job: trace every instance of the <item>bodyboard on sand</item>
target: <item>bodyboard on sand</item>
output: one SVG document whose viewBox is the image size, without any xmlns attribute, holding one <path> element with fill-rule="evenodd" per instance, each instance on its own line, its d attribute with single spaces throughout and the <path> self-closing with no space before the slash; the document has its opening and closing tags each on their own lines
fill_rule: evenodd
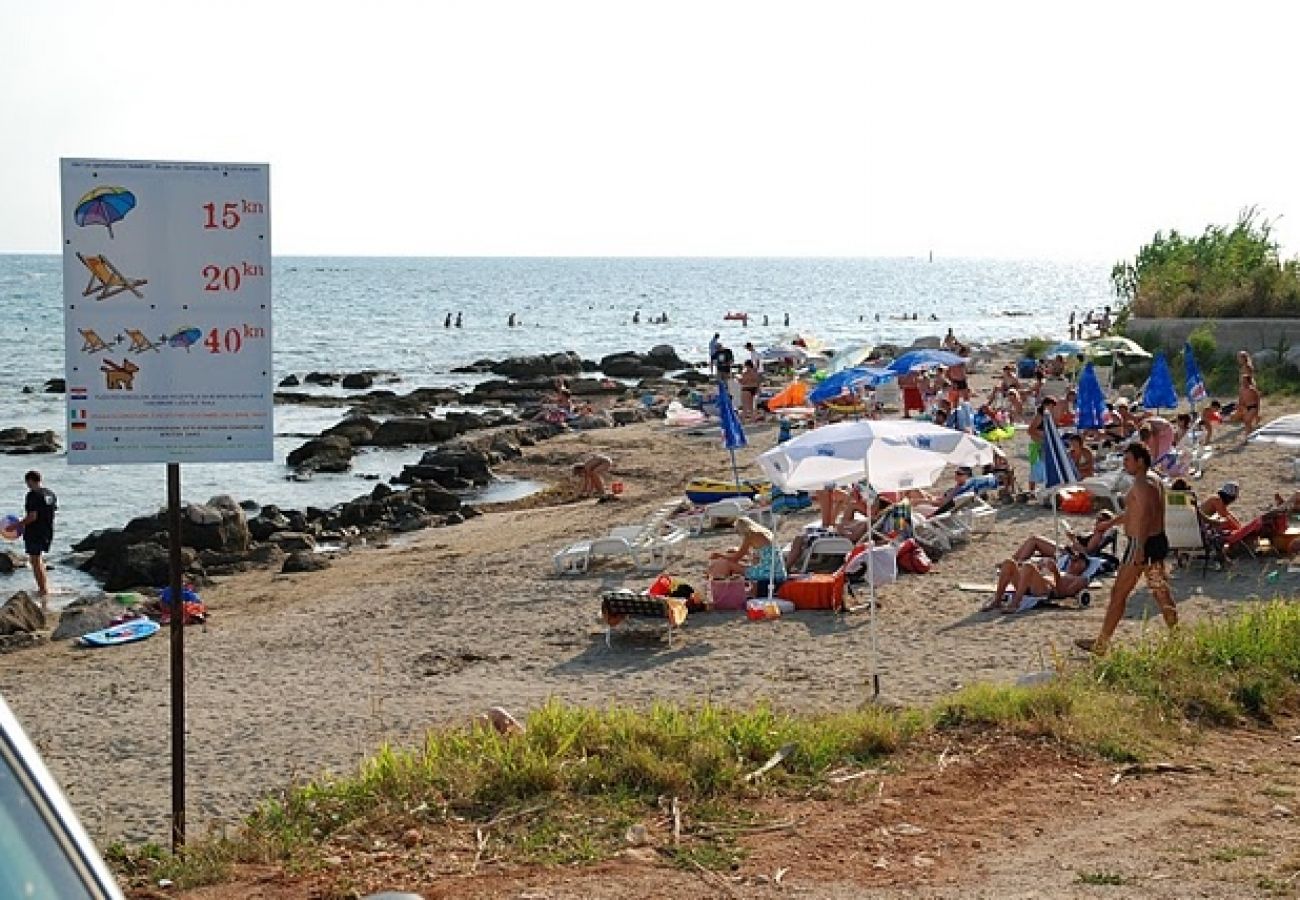
<svg viewBox="0 0 1300 900">
<path fill-rule="evenodd" d="M 161 629 L 159 624 L 150 619 L 143 618 L 128 621 L 99 631 L 89 633 L 81 637 L 80 641 L 83 645 L 97 647 L 118 645 L 143 640 L 150 637 Z"/>
</svg>

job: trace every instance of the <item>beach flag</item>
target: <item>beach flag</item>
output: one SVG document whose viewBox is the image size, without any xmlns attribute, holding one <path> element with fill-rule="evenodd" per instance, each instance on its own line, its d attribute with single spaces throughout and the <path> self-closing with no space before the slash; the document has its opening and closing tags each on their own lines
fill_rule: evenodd
<svg viewBox="0 0 1300 900">
<path fill-rule="evenodd" d="M 1196 404 L 1205 401 L 1208 396 L 1203 379 L 1199 370 L 1190 342 L 1186 342 L 1184 346 L 1184 358 L 1186 393 L 1194 409 Z"/>
</svg>

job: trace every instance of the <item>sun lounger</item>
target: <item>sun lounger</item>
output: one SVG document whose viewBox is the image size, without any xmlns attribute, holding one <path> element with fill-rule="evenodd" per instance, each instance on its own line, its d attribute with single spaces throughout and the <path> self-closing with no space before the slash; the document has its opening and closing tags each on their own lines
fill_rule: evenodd
<svg viewBox="0 0 1300 900">
<path fill-rule="evenodd" d="M 666 627 L 668 646 L 671 650 L 674 632 L 681 627 L 687 617 L 687 608 L 683 600 L 672 597 L 657 597 L 624 590 L 605 592 L 601 597 L 601 614 L 606 624 L 605 642 L 607 648 L 611 647 L 612 630 L 630 619 L 637 619 L 663 623 Z"/>
<path fill-rule="evenodd" d="M 557 575 L 586 573 L 594 561 L 604 558 L 627 559 L 635 569 L 662 567 L 681 550 L 680 545 L 687 535 L 686 531 L 679 529 L 664 530 L 668 518 L 681 504 L 675 501 L 655 511 L 643 525 L 621 526 L 613 529 L 607 536 L 575 542 L 553 555 L 553 565 Z"/>
</svg>

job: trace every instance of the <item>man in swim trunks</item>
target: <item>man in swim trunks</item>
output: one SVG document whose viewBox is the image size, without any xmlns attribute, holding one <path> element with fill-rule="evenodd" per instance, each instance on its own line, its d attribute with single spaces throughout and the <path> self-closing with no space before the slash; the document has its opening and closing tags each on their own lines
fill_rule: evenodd
<svg viewBox="0 0 1300 900">
<path fill-rule="evenodd" d="M 1177 625 L 1178 619 L 1164 562 L 1169 550 L 1169 543 L 1164 530 L 1165 502 L 1162 484 L 1157 476 L 1150 472 L 1151 460 L 1149 450 L 1138 441 L 1125 448 L 1123 464 L 1125 471 L 1135 480 L 1127 495 L 1124 513 L 1110 520 L 1108 527 L 1123 523 L 1127 541 L 1100 633 L 1096 639 L 1078 639 L 1075 645 L 1099 655 L 1104 654 L 1125 611 L 1128 598 L 1143 576 L 1167 626 L 1171 629 Z"/>
</svg>

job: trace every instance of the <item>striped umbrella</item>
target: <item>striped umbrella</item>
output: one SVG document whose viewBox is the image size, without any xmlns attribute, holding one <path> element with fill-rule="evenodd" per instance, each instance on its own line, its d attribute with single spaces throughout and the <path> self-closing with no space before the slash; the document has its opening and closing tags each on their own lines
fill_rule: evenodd
<svg viewBox="0 0 1300 900">
<path fill-rule="evenodd" d="M 1068 454 L 1068 450 L 1051 415 L 1043 415 L 1043 427 L 1042 456 L 1045 472 L 1044 490 L 1050 492 L 1054 516 L 1054 527 L 1059 545 L 1059 515 L 1058 502 L 1060 490 L 1067 486 L 1078 482 L 1080 478 L 1077 468 Z"/>
</svg>

